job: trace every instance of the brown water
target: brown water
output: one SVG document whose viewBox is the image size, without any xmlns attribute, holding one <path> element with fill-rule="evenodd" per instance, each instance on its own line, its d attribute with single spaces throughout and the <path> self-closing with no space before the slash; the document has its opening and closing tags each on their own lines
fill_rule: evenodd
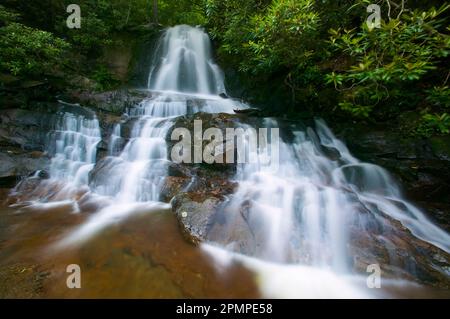
<svg viewBox="0 0 450 319">
<path fill-rule="evenodd" d="M 90 217 L 88 212 L 73 213 L 71 205 L 43 209 L 33 208 L 10 208 L 11 200 L 8 196 L 9 190 L 0 189 L 0 298 L 258 298 L 262 297 L 256 283 L 258 276 L 236 261 L 224 269 L 217 266 L 213 259 L 201 249 L 187 242 L 183 237 L 173 214 L 169 211 L 156 212 L 138 216 L 132 216 L 126 220 L 108 227 L 89 240 L 70 248 L 56 249 L 54 245 Z M 370 290 L 370 295 L 376 298 L 450 298 L 450 292 L 416 285 L 407 285 L 385 284 L 382 289 Z M 81 289 L 69 289 L 65 283 L 69 275 L 66 271 L 67 265 L 76 264 L 81 268 Z"/>
<path fill-rule="evenodd" d="M 27 298 L 32 297 L 47 298 L 259 298 L 253 274 L 240 265 L 232 265 L 225 274 L 217 271 L 212 259 L 198 248 L 184 240 L 173 215 L 169 212 L 159 212 L 141 216 L 132 217 L 121 223 L 109 227 L 90 240 L 77 247 L 56 251 L 52 246 L 64 235 L 86 219 L 88 214 L 81 213 L 75 214 L 67 207 L 52 208 L 41 211 L 34 209 L 11 209 L 4 200 L 0 212 L 0 298 Z M 71 264 L 78 264 L 81 269 L 81 289 L 69 289 L 66 284 L 67 276 L 66 267 Z"/>
</svg>

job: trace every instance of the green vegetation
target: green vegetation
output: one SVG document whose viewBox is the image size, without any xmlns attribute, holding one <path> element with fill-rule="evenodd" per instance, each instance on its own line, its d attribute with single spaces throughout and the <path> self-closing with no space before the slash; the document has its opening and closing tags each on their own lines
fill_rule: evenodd
<svg viewBox="0 0 450 319">
<path fill-rule="evenodd" d="M 448 57 L 450 53 L 449 18 L 450 4 L 441 1 L 395 0 L 184 0 L 177 1 L 163 0 L 77 0 L 82 10 L 82 29 L 68 29 L 65 24 L 68 14 L 65 9 L 73 0 L 53 0 L 31 1 L 6 0 L 0 10 L 0 72 L 19 77 L 41 77 L 46 74 L 76 73 L 93 81 L 95 90 L 109 90 L 121 84 L 101 58 L 105 48 L 131 45 L 127 40 L 145 32 L 158 31 L 163 27 L 178 24 L 203 25 L 214 40 L 219 61 L 228 70 L 238 70 L 231 77 L 232 84 L 239 87 L 258 103 L 266 101 L 265 109 L 276 115 L 286 115 L 293 118 L 306 112 L 345 121 L 391 121 L 404 112 L 416 112 L 419 118 L 414 133 L 425 136 L 432 134 L 449 134 L 448 111 L 450 100 Z M 381 22 L 379 28 L 369 28 L 366 22 L 368 15 L 367 8 L 372 2 L 381 6 Z M 280 101 L 278 105 L 270 104 L 275 100 Z"/>
<path fill-rule="evenodd" d="M 370 29 L 365 23 L 361 28 L 352 30 L 342 29 L 337 30 L 331 29 L 331 43 L 336 52 L 348 55 L 351 59 L 350 65 L 342 72 L 327 74 L 327 83 L 332 83 L 341 93 L 341 108 L 356 116 L 368 117 L 376 107 L 383 107 L 382 102 L 389 102 L 390 105 L 394 104 L 400 107 L 404 104 L 408 107 L 417 106 L 420 101 L 416 100 L 424 90 L 419 88 L 421 80 L 430 72 L 436 70 L 441 60 L 450 54 L 450 36 L 438 32 L 445 21 L 437 18 L 449 9 L 448 4 L 437 10 L 433 8 L 426 11 L 415 10 L 409 13 L 403 13 L 396 18 L 391 18 L 381 23 L 381 29 Z M 410 96 L 413 91 L 415 96 Z"/>
<path fill-rule="evenodd" d="M 143 30 L 147 33 L 158 32 L 163 26 L 182 23 L 201 24 L 205 22 L 201 5 L 189 0 L 177 1 L 166 1 L 158 0 L 158 14 L 157 21 L 153 21 L 155 17 L 153 11 L 153 0 L 81 0 L 77 1 L 65 0 L 45 0 L 37 1 L 5 0 L 0 8 L 0 73 L 9 74 L 20 79 L 42 79 L 48 75 L 54 78 L 64 78 L 70 83 L 70 79 L 81 76 L 95 82 L 91 89 L 101 91 L 117 87 L 121 82 L 111 73 L 102 56 L 107 49 L 119 46 L 132 46 L 134 42 L 127 39 L 139 38 L 139 30 Z M 65 23 L 70 13 L 66 13 L 67 5 L 77 3 L 81 9 L 81 29 L 69 29 Z"/>
<path fill-rule="evenodd" d="M 28 27 L 22 24 L 15 22 L 18 18 L 18 15 L 5 9 L 4 7 L 0 6 L 0 22 L 2 26 L 0 29 L 0 60 L 0 71 L 7 72 L 15 76 L 21 76 L 44 75 L 54 71 L 55 65 L 59 65 L 64 58 L 64 53 L 69 47 L 68 43 L 63 40 L 56 37 L 51 33 Z"/>
<path fill-rule="evenodd" d="M 285 100 L 286 107 L 281 111 L 293 116 L 307 110 L 327 116 L 340 116 L 356 120 L 373 121 L 390 120 L 405 111 L 415 110 L 423 115 L 416 132 L 426 135 L 433 133 L 448 134 L 447 110 L 450 102 L 448 57 L 450 53 L 449 20 L 450 5 L 439 2 L 397 1 L 370 1 L 256 0 L 206 0 L 206 13 L 211 33 L 219 44 L 219 54 L 222 59 L 238 66 L 241 73 L 252 77 L 262 87 L 275 81 L 293 98 Z M 369 15 L 366 10 L 370 3 L 378 3 L 381 8 L 381 24 L 379 28 L 370 28 L 365 21 Z"/>
<path fill-rule="evenodd" d="M 422 117 L 420 124 L 417 130 L 420 135 L 428 137 L 434 134 L 450 134 L 450 115 L 446 113 L 440 114 L 442 115 L 437 114 L 433 114 L 425 113 Z"/>
</svg>

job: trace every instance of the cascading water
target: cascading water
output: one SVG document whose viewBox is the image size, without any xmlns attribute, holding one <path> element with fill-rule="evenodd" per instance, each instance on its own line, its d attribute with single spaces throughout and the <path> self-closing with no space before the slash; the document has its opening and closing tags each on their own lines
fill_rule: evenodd
<svg viewBox="0 0 450 319">
<path fill-rule="evenodd" d="M 382 212 L 399 221 L 417 237 L 450 253 L 450 236 L 432 223 L 413 205 L 402 199 L 400 191 L 396 184 L 385 170 L 378 166 L 361 162 L 354 158 L 342 142 L 335 138 L 323 121 L 317 120 L 315 124 L 318 138 L 312 130 L 294 132 L 295 138 L 292 144 L 281 142 L 279 166 L 274 170 L 274 163 L 263 165 L 239 164 L 237 178 L 240 188 L 222 211 L 228 227 L 220 226 L 224 233 L 213 233 L 212 238 L 224 238 L 228 248 L 243 251 L 247 254 L 275 262 L 299 263 L 317 266 L 327 266 L 339 271 L 347 270 L 349 226 L 356 224 L 363 229 L 370 220 L 363 217 L 368 211 L 371 217 L 380 216 Z M 239 240 L 233 239 L 233 226 L 241 217 L 244 210 L 246 221 L 256 238 L 254 247 L 241 248 Z M 322 152 L 321 147 L 334 151 L 331 158 Z M 272 127 L 278 124 L 272 119 L 266 126 Z"/>
<path fill-rule="evenodd" d="M 49 138 L 49 147 L 50 153 L 54 155 L 51 162 L 50 173 L 53 178 L 62 181 L 70 182 L 76 186 L 87 185 L 89 173 L 95 165 L 97 145 L 101 140 L 101 136 L 99 122 L 95 116 L 91 119 L 82 116 L 69 113 L 64 113 L 58 117 L 55 131 L 51 132 Z"/>
<path fill-rule="evenodd" d="M 154 58 L 155 63 L 150 73 L 148 87 L 150 97 L 145 99 L 138 105 L 127 110 L 128 122 L 114 127 L 110 141 L 109 156 L 98 163 L 91 175 L 89 186 L 96 195 L 105 196 L 112 199 L 111 204 L 99 212 L 87 223 L 69 237 L 65 243 L 87 239 L 96 232 L 115 220 L 140 211 L 169 208 L 167 204 L 159 203 L 161 188 L 167 173 L 168 160 L 166 137 L 175 117 L 200 111 L 214 113 L 232 113 L 235 106 L 246 107 L 239 102 L 220 97 L 218 93 L 225 93 L 222 74 L 219 68 L 212 62 L 209 37 L 199 29 L 187 26 L 176 26 L 165 31 Z M 122 151 L 118 151 L 123 142 L 121 135 L 124 126 L 129 126 L 132 122 L 130 136 Z"/>
<path fill-rule="evenodd" d="M 386 171 L 378 166 L 361 162 L 352 156 L 344 144 L 336 138 L 322 120 L 315 120 L 315 131 L 310 129 L 293 132 L 295 137 L 292 143 L 281 142 L 279 146 L 279 158 L 277 163 L 265 161 L 266 150 L 258 149 L 257 155 L 259 159 L 256 164 L 239 164 L 236 176 L 239 186 L 237 191 L 221 210 L 216 218 L 221 221 L 211 227 L 208 237 L 211 243 L 203 245 L 204 249 L 215 257 L 220 264 L 229 264 L 232 260 L 240 261 L 261 275 L 261 287 L 267 296 L 278 297 L 336 297 L 351 298 L 372 296 L 360 288 L 365 284 L 364 278 L 351 276 L 353 263 L 352 240 L 357 240 L 355 234 L 373 232 L 374 226 L 384 230 L 374 238 L 393 247 L 389 239 L 398 229 L 390 227 L 386 216 L 398 221 L 417 237 L 450 253 L 450 235 L 429 221 L 420 210 L 404 200 L 398 187 Z M 265 127 L 278 127 L 276 120 L 266 120 Z M 373 248 L 370 243 L 364 248 L 369 251 Z M 390 262 L 394 267 L 397 261 L 393 257 Z M 243 235 L 242 224 L 247 227 Z M 270 144 L 264 148 L 271 148 Z"/>
<path fill-rule="evenodd" d="M 185 25 L 181 25 L 168 29 L 165 33 L 159 44 L 151 72 L 150 71 L 148 87 L 152 90 L 161 91 L 169 91 L 202 94 L 217 95 L 225 92 L 222 70 L 212 60 L 210 39 L 206 33 L 199 29 Z"/>
<path fill-rule="evenodd" d="M 371 227 L 382 228 L 385 232 L 394 231 L 390 219 L 398 221 L 418 238 L 450 252 L 450 236 L 429 221 L 419 210 L 403 199 L 398 188 L 387 172 L 377 166 L 360 162 L 350 154 L 345 145 L 334 136 L 323 121 L 317 120 L 314 129 L 293 129 L 293 140 L 279 142 L 279 163 L 267 162 L 266 150 L 261 147 L 257 150 L 257 162 L 252 164 L 238 164 L 235 179 L 239 186 L 236 191 L 217 213 L 221 218 L 220 226 L 213 225 L 203 248 L 217 260 L 226 263 L 235 259 L 261 274 L 261 287 L 267 296 L 282 297 L 340 296 L 345 297 L 364 297 L 368 296 L 353 285 L 355 278 L 348 278 L 351 273 L 351 249 L 355 229 L 369 233 Z M 55 131 L 50 135 L 49 153 L 53 154 L 50 172 L 51 180 L 68 183 L 71 189 L 88 185 L 90 191 L 81 195 L 80 205 L 100 202 L 104 204 L 83 224 L 63 240 L 61 246 L 88 239 L 106 226 L 134 214 L 166 209 L 171 206 L 159 202 L 161 190 L 170 163 L 166 138 L 176 117 L 201 111 L 211 113 L 233 113 L 233 108 L 246 108 L 243 103 L 223 97 L 226 92 L 221 71 L 212 59 L 209 37 L 197 27 L 177 26 L 167 29 L 160 41 L 148 79 L 147 98 L 138 105 L 127 110 L 127 116 L 113 128 L 106 157 L 96 162 L 96 148 L 101 139 L 99 123 L 95 117 L 78 116 L 68 113 L 61 115 Z M 388 235 L 381 232 L 375 239 L 392 246 Z M 265 119 L 265 128 L 279 126 L 276 120 Z M 243 230 L 235 225 L 247 225 L 243 241 Z"/>
</svg>

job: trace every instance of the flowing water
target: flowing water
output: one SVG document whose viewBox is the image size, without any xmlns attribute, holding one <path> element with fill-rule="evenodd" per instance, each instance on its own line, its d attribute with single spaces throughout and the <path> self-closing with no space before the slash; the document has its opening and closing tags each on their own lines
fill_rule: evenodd
<svg viewBox="0 0 450 319">
<path fill-rule="evenodd" d="M 202 251 L 214 258 L 217 269 L 227 269 L 237 262 L 259 275 L 260 290 L 265 297 L 373 297 L 374 293 L 363 288 L 365 281 L 364 277 L 352 275 L 350 246 L 355 238 L 355 228 L 361 233 L 370 233 L 374 228 L 383 229 L 375 239 L 391 247 L 397 232 L 392 220 L 398 221 L 418 239 L 430 243 L 446 252 L 450 253 L 450 235 L 428 220 L 422 212 L 404 199 L 396 183 L 384 169 L 375 165 L 361 162 L 352 156 L 344 144 L 334 136 L 322 120 L 315 120 L 315 127 L 301 130 L 292 126 L 294 138 L 290 141 L 279 141 L 279 161 L 266 161 L 266 150 L 261 147 L 256 151 L 258 162 L 250 164 L 238 164 L 235 180 L 239 185 L 235 193 L 222 207 L 218 213 L 223 215 L 221 226 L 211 232 L 208 243 L 201 246 Z M 187 26 L 179 26 L 167 29 L 156 50 L 148 82 L 149 97 L 127 111 L 127 119 L 115 125 L 109 138 L 108 156 L 98 161 L 96 151 L 101 138 L 101 130 L 97 118 L 65 113 L 59 116 L 54 130 L 49 136 L 49 153 L 53 154 L 48 185 L 64 184 L 57 189 L 35 190 L 34 201 L 29 205 L 35 209 L 50 209 L 52 204 L 67 205 L 72 213 L 89 210 L 93 212 L 58 241 L 57 248 L 81 245 L 103 230 L 127 219 L 167 211 L 171 205 L 160 202 L 161 190 L 170 162 L 166 137 L 176 117 L 201 111 L 211 113 L 234 113 L 233 109 L 248 107 L 235 100 L 223 97 L 226 93 L 222 72 L 212 59 L 209 36 L 200 29 Z M 243 240 L 240 230 L 235 228 L 244 219 L 252 238 Z M 280 125 L 275 119 L 266 119 L 264 126 L 268 128 Z M 22 191 L 19 183 L 15 193 Z"/>
<path fill-rule="evenodd" d="M 56 129 L 49 134 L 49 142 L 48 149 L 50 153 L 54 155 L 51 162 L 50 173 L 52 177 L 59 181 L 69 182 L 73 186 L 77 187 L 88 184 L 88 175 L 95 165 L 97 145 L 101 140 L 101 135 L 99 123 L 94 114 L 91 119 L 81 115 L 76 115 L 69 113 L 64 113 L 59 116 L 55 125 Z"/>
<path fill-rule="evenodd" d="M 153 90 L 168 91 L 217 95 L 225 92 L 222 70 L 215 64 L 212 58 L 210 41 L 208 35 L 201 30 L 187 26 L 177 26 L 166 31 L 157 49 L 157 53 L 149 77 L 148 87 Z"/>
</svg>

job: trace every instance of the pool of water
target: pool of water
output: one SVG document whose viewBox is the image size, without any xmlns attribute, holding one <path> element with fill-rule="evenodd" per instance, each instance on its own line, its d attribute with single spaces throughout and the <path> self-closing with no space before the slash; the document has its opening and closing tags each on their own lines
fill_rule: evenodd
<svg viewBox="0 0 450 319">
<path fill-rule="evenodd" d="M 110 226 L 88 241 L 63 249 L 58 249 L 56 244 L 66 234 L 74 229 L 90 216 L 85 212 L 73 213 L 70 205 L 64 203 L 43 209 L 33 208 L 10 208 L 4 199 L 0 211 L 0 279 L 0 297 L 26 297 L 51 298 L 255 298 L 260 297 L 255 280 L 255 275 L 243 266 L 238 264 L 227 267 L 226 273 L 216 268 L 211 256 L 184 240 L 172 213 L 165 211 L 131 217 L 125 221 Z M 66 272 L 67 265 L 78 264 L 81 270 L 81 289 L 69 289 L 66 284 L 67 277 L 71 274 Z M 7 192 L 2 190 L 3 199 Z"/>
<path fill-rule="evenodd" d="M 244 256 L 226 257 L 227 261 L 220 260 L 220 253 L 212 252 L 215 248 L 194 246 L 185 240 L 174 216 L 169 209 L 145 214 L 131 215 L 127 219 L 113 223 L 86 241 L 63 247 L 59 245 L 62 239 L 85 223 L 92 212 L 74 212 L 72 203 L 63 201 L 41 206 L 35 205 L 28 207 L 10 207 L 11 201 L 8 197 L 9 190 L 1 189 L 0 194 L 0 298 L 259 298 L 263 297 L 292 298 L 450 298 L 449 292 L 405 282 L 383 282 L 383 289 L 367 289 L 364 277 L 347 280 L 315 270 L 263 263 Z M 81 270 L 81 289 L 68 289 L 66 282 L 70 273 L 66 272 L 67 265 L 78 264 Z"/>
</svg>

